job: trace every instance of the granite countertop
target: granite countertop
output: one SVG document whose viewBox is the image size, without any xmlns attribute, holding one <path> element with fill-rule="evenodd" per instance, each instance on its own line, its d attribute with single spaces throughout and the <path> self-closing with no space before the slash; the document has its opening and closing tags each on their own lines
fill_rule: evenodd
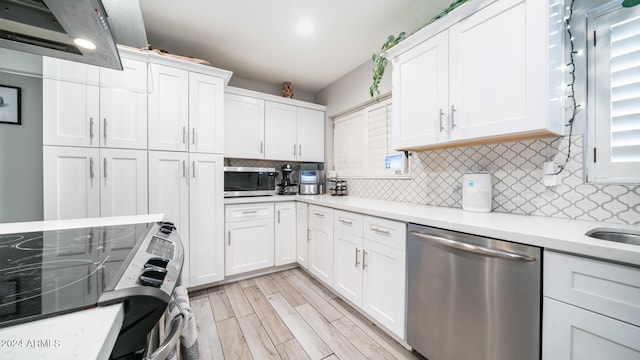
<svg viewBox="0 0 640 360">
<path fill-rule="evenodd" d="M 596 239 L 583 235 L 590 229 L 602 227 L 626 230 L 640 231 L 640 226 L 546 217 L 492 212 L 488 213 L 474 213 L 455 208 L 422 205 L 345 196 L 315 195 L 299 195 L 295 196 L 278 196 L 226 198 L 224 204 L 233 204 L 290 201 L 296 201 L 390 219 L 430 226 L 522 243 L 574 254 L 640 266 L 640 246 Z"/>
</svg>

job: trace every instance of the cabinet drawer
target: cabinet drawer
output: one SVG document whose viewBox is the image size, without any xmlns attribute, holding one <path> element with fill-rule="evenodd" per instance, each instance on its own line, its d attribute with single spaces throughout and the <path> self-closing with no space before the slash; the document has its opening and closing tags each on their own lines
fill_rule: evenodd
<svg viewBox="0 0 640 360">
<path fill-rule="evenodd" d="M 225 207 L 225 222 L 245 221 L 249 220 L 272 219 L 274 218 L 274 203 L 257 203 L 255 204 L 249 204 L 227 205 Z"/>
<path fill-rule="evenodd" d="M 355 213 L 335 210 L 334 217 L 334 231 L 340 231 L 351 234 L 361 237 L 363 233 L 363 215 Z"/>
<path fill-rule="evenodd" d="M 406 249 L 406 223 L 391 220 L 368 216 L 364 216 L 364 238 L 374 241 L 379 242 L 403 251 Z"/>
<path fill-rule="evenodd" d="M 640 269 L 581 257 L 547 251 L 544 252 L 544 295 L 571 304 L 629 323 L 640 326 Z"/>
<path fill-rule="evenodd" d="M 334 210 L 330 208 L 323 207 L 314 205 L 309 205 L 309 227 L 312 228 L 317 227 L 322 227 L 333 228 L 333 219 Z"/>
</svg>

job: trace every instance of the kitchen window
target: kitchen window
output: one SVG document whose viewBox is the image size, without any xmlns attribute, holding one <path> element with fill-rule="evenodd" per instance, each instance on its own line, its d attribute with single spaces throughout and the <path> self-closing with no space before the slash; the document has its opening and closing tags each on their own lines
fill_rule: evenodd
<svg viewBox="0 0 640 360">
<path fill-rule="evenodd" d="M 392 138 L 391 134 L 392 128 L 392 100 L 388 98 L 379 102 L 338 117 L 334 118 L 334 165 L 339 177 L 376 178 L 409 178 L 408 174 L 398 174 L 394 171 L 385 169 L 385 155 L 403 154 L 392 149 Z"/>
<path fill-rule="evenodd" d="M 640 6 L 625 8 L 619 7 L 619 2 L 615 2 L 614 6 L 605 6 L 593 11 L 589 16 L 588 29 L 588 65 L 589 77 L 588 94 L 590 99 L 588 124 L 589 148 L 587 177 L 590 182 L 605 183 L 640 183 Z"/>
</svg>

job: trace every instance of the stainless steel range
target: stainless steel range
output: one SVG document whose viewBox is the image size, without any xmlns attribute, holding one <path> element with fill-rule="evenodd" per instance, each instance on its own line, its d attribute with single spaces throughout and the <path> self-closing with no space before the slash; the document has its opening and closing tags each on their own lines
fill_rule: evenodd
<svg viewBox="0 0 640 360">
<path fill-rule="evenodd" d="M 147 335 L 159 320 L 165 310 L 180 276 L 184 257 L 182 244 L 173 223 L 162 222 L 85 228 L 0 235 L 0 328 L 54 316 L 75 311 L 122 302 L 125 310 L 123 326 L 111 356 L 115 359 L 139 352 L 146 347 Z"/>
</svg>

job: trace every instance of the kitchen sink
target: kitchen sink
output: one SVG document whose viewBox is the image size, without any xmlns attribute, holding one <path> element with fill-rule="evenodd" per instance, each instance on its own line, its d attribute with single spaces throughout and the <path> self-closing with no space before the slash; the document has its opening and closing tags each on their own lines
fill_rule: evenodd
<svg viewBox="0 0 640 360">
<path fill-rule="evenodd" d="M 596 228 L 587 232 L 585 235 L 595 238 L 622 243 L 636 245 L 640 245 L 640 231 L 624 230 L 615 229 L 609 228 Z"/>
</svg>

